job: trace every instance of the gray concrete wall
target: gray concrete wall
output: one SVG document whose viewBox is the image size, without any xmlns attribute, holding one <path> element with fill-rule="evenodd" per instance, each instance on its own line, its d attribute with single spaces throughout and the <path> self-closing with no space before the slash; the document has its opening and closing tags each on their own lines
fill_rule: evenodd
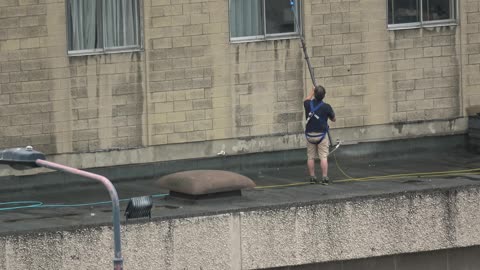
<svg viewBox="0 0 480 270">
<path fill-rule="evenodd" d="M 346 260 L 480 245 L 480 188 L 476 185 L 462 187 L 390 194 L 326 201 L 308 204 L 294 204 L 209 215 L 161 220 L 140 224 L 132 224 L 122 230 L 123 255 L 125 259 L 125 269 L 255 269 L 308 264 L 340 260 Z M 0 238 L 0 268 L 7 270 L 28 269 L 33 266 L 37 269 L 61 270 L 66 269 L 107 269 L 112 267 L 112 232 L 109 226 L 95 227 L 45 232 L 38 232 L 22 235 L 5 235 Z"/>
<path fill-rule="evenodd" d="M 472 247 L 448 249 L 410 254 L 402 254 L 363 259 L 352 260 L 337 262 L 311 264 L 299 266 L 291 266 L 275 268 L 269 268 L 269 270 L 317 270 L 321 269 L 336 270 L 472 270 L 477 269 L 480 264 L 480 259 L 478 255 L 480 251 L 480 246 L 474 246 Z"/>
</svg>

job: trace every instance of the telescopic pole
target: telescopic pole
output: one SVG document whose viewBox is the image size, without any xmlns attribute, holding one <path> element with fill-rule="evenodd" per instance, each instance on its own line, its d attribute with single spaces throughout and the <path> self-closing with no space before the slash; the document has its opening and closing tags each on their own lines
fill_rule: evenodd
<svg viewBox="0 0 480 270">
<path fill-rule="evenodd" d="M 292 11 L 294 18 L 294 23 L 296 30 L 296 32 L 298 32 L 300 39 L 304 55 L 304 59 L 306 60 L 307 65 L 310 75 L 313 84 L 315 88 L 318 86 L 314 73 L 314 71 L 311 65 L 310 59 L 307 52 L 306 43 L 302 33 L 299 29 L 299 23 L 297 15 L 297 12 L 295 12 L 295 1 L 300 1 L 298 0 L 290 0 L 291 11 Z M 330 134 L 330 133 L 327 129 L 327 133 L 329 140 L 330 146 L 333 146 L 332 141 Z"/>
</svg>

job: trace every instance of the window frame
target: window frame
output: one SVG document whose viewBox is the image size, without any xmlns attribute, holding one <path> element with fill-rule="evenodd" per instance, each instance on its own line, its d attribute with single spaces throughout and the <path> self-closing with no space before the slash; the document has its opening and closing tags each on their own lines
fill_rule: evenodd
<svg viewBox="0 0 480 270">
<path fill-rule="evenodd" d="M 402 1 L 400 0 L 388 0 L 386 5 L 387 23 L 387 30 L 399 30 L 420 28 L 427 27 L 450 26 L 455 26 L 458 24 L 459 12 L 459 0 L 449 0 L 454 10 L 451 10 L 450 13 L 451 19 L 424 21 L 423 18 L 423 0 L 416 0 L 419 1 L 420 16 L 420 20 L 417 22 L 406 23 L 390 24 L 388 23 L 389 5 L 389 1 Z"/>
<path fill-rule="evenodd" d="M 66 52 L 68 57 L 93 55 L 112 54 L 118 53 L 137 52 L 144 50 L 144 8 L 144 1 L 140 0 L 136 0 L 138 4 L 138 36 L 138 45 L 131 46 L 113 47 L 106 47 L 103 41 L 103 48 L 98 48 L 82 50 L 69 50 L 69 39 L 71 34 L 69 30 L 69 15 L 68 8 L 70 0 L 65 0 L 66 35 Z M 103 9 L 102 11 L 102 40 L 106 40 L 106 25 L 104 22 Z"/>
<path fill-rule="evenodd" d="M 294 39 L 298 38 L 301 34 L 303 30 L 302 23 L 302 16 L 300 16 L 302 8 L 300 3 L 303 2 L 299 0 L 295 0 L 295 6 L 296 16 L 294 19 L 294 26 L 297 22 L 295 21 L 298 20 L 298 24 L 294 32 L 279 33 L 271 34 L 267 34 L 266 16 L 265 1 L 267 0 L 257 0 L 262 2 L 262 11 L 263 35 L 250 36 L 236 37 L 231 37 L 231 18 L 230 18 L 232 2 L 234 0 L 229 0 L 228 3 L 229 4 L 228 13 L 229 21 L 228 19 L 229 38 L 231 43 L 236 43 L 255 42 L 272 40 L 289 39 Z"/>
</svg>

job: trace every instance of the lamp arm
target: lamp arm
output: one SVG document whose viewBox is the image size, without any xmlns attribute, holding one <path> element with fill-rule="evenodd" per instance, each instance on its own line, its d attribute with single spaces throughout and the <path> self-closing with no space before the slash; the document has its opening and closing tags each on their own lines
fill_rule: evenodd
<svg viewBox="0 0 480 270">
<path fill-rule="evenodd" d="M 109 193 L 110 197 L 112 201 L 113 221 L 114 239 L 114 270 L 123 270 L 123 259 L 121 253 L 120 223 L 120 211 L 119 200 L 117 192 L 110 180 L 103 176 L 74 168 L 40 159 L 38 159 L 34 162 L 39 166 L 76 175 L 95 180 L 101 182 L 107 189 Z"/>
</svg>

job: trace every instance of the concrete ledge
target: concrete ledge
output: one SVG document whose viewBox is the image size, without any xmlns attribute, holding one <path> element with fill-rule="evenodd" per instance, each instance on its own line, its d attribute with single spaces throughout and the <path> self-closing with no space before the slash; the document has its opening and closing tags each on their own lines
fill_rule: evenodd
<svg viewBox="0 0 480 270">
<path fill-rule="evenodd" d="M 217 158 L 219 153 L 225 153 L 225 157 L 232 157 L 267 152 L 295 150 L 305 148 L 304 133 L 299 134 L 282 134 L 245 138 L 239 138 L 211 141 L 207 141 L 177 144 L 157 145 L 134 149 L 123 149 L 89 153 L 70 153 L 47 156 L 47 160 L 76 168 L 88 169 L 135 165 L 144 166 L 142 164 L 199 159 Z M 378 125 L 344 128 L 335 128 L 330 131 L 334 141 L 339 139 L 349 144 L 353 144 L 393 140 L 410 139 L 428 136 L 445 136 L 459 134 L 467 134 L 468 118 L 455 118 L 457 119 L 438 120 Z M 38 169 L 22 171 L 11 170 L 7 166 L 0 170 L 0 176 L 22 176 L 50 172 L 45 169 Z"/>
<path fill-rule="evenodd" d="M 293 203 L 268 207 L 262 207 L 180 218 L 162 218 L 143 224 L 132 224 L 122 230 L 125 264 L 125 269 L 236 269 L 255 269 L 344 260 L 472 246 L 480 244 L 480 187 L 476 185 L 461 186 L 405 192 L 327 200 L 308 203 Z M 91 227 L 70 231 L 41 232 L 22 235 L 9 235 L 0 237 L 0 268 L 7 270 L 29 269 L 33 264 L 39 269 L 61 270 L 66 269 L 111 269 L 112 249 L 112 231 L 108 225 L 95 228 Z"/>
<path fill-rule="evenodd" d="M 114 182 L 158 177 L 185 170 L 200 170 L 209 169 L 228 170 L 236 172 L 240 170 L 278 167 L 294 165 L 304 165 L 306 158 L 305 148 L 292 150 L 250 153 L 228 156 L 220 156 L 208 158 L 165 161 L 86 169 L 88 171 L 105 176 Z M 392 159 L 412 155 L 418 156 L 424 153 L 443 153 L 450 150 L 467 149 L 467 138 L 465 134 L 457 135 L 422 137 L 387 141 L 367 142 L 343 145 L 335 154 L 340 158 L 373 158 Z M 0 181 L 4 184 L 0 186 L 0 192 L 12 192 L 31 189 L 43 189 L 69 187 L 77 185 L 88 185 L 96 183 L 76 176 L 58 172 L 47 172 L 30 175 L 12 175 L 0 177 Z"/>
</svg>

